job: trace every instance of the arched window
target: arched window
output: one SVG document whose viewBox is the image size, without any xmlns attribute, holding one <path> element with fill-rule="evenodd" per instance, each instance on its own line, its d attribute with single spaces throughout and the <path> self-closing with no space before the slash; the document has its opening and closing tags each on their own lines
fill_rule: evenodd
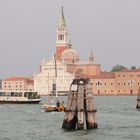
<svg viewBox="0 0 140 140">
<path fill-rule="evenodd" d="M 120 85 L 120 80 L 118 83 L 119 87 Z"/>
<path fill-rule="evenodd" d="M 109 83 L 112 85 L 110 86 L 113 86 L 113 82 Z"/>
<path fill-rule="evenodd" d="M 96 86 L 99 87 L 102 85 L 102 81 L 97 80 L 99 81 L 96 82 Z"/>
</svg>

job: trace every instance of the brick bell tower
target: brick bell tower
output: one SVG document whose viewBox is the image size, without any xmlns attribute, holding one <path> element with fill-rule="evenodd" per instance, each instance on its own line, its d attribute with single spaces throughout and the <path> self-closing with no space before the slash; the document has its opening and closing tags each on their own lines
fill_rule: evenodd
<svg viewBox="0 0 140 140">
<path fill-rule="evenodd" d="M 56 44 L 56 51 L 55 55 L 56 59 L 61 59 L 61 55 L 64 50 L 69 49 L 71 48 L 71 44 L 68 38 L 68 34 L 65 21 L 63 10 L 63 6 L 61 9 L 61 13 L 59 21 L 59 23 L 56 34 L 57 36 L 57 37 L 56 41 L 57 39 Z"/>
</svg>

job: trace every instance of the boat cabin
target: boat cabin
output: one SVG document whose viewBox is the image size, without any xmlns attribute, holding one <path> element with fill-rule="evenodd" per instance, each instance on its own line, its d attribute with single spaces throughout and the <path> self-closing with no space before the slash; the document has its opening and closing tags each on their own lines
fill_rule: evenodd
<svg viewBox="0 0 140 140">
<path fill-rule="evenodd" d="M 0 91 L 0 102 L 3 103 L 39 103 L 41 101 L 40 97 L 37 92 L 31 91 Z"/>
</svg>

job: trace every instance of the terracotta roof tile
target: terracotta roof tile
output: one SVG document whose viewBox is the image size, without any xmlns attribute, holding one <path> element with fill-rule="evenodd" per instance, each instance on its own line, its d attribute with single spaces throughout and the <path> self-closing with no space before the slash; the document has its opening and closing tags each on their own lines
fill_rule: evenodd
<svg viewBox="0 0 140 140">
<path fill-rule="evenodd" d="M 33 79 L 29 77 L 10 77 L 3 80 L 4 81 L 32 81 Z"/>
<path fill-rule="evenodd" d="M 92 76 L 91 79 L 115 79 L 115 73 L 111 72 L 102 72 L 101 74 Z"/>
<path fill-rule="evenodd" d="M 95 79 L 114 79 L 115 77 L 115 73 L 113 72 L 101 72 L 101 74 L 97 75 L 85 75 L 77 73 L 76 72 L 76 77 L 86 78 Z"/>
</svg>

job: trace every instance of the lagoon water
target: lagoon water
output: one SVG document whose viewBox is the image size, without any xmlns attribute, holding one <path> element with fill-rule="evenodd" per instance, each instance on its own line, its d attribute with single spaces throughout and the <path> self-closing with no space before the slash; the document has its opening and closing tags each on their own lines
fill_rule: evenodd
<svg viewBox="0 0 140 140">
<path fill-rule="evenodd" d="M 98 129 L 94 130 L 84 130 L 74 131 L 68 132 L 62 129 L 61 128 L 64 116 L 64 112 L 57 112 L 47 113 L 43 112 L 42 105 L 47 101 L 47 97 L 42 97 L 42 104 L 32 105 L 27 105 L 5 104 L 0 104 L 0 140 L 140 140 L 140 111 L 135 110 L 136 102 L 136 97 L 132 96 L 124 96 L 126 97 L 120 96 L 97 96 L 99 97 L 94 97 L 94 101 L 97 109 L 96 118 L 98 125 Z M 61 99 L 64 98 L 65 102 L 67 99 L 67 97 L 58 97 Z"/>
</svg>

